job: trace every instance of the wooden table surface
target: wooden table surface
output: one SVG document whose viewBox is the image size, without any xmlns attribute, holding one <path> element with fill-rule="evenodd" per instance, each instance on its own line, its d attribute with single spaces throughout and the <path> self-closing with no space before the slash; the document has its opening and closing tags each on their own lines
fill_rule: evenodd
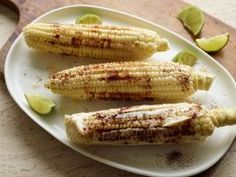
<svg viewBox="0 0 236 177">
<path fill-rule="evenodd" d="M 104 176 L 117 177 L 134 176 L 138 176 L 138 175 L 116 169 L 87 158 L 72 150 L 59 142 L 36 124 L 19 109 L 9 95 L 3 80 L 0 80 L 0 132 L 1 137 L 0 146 L 0 177 L 14 177 L 12 176 L 23 177 L 31 176 L 36 177 L 40 176 L 51 177 L 85 177 Z M 208 12 L 226 22 L 230 25 L 236 27 L 235 21 L 236 17 L 236 0 L 225 1 L 219 0 L 211 1 L 213 0 L 186 0 L 186 1 L 202 7 L 202 9 Z M 234 142 L 227 154 L 213 167 L 197 176 L 225 177 L 236 176 L 236 168 L 234 167 L 236 163 L 236 143 Z M 15 16 L 0 6 L 0 47 L 4 42 L 4 41 L 13 29 L 13 22 L 17 20 Z M 9 14 L 5 17 L 3 13 Z M 210 6 L 212 2 L 214 5 Z"/>
</svg>

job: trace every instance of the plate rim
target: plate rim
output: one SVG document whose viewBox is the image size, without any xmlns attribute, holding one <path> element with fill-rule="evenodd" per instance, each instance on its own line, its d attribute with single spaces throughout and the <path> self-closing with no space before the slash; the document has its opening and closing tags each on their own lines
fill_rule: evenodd
<svg viewBox="0 0 236 177">
<path fill-rule="evenodd" d="M 161 176 L 166 177 L 171 175 L 166 175 L 162 173 L 143 170 L 129 166 L 121 164 L 93 154 L 77 147 L 77 146 L 73 144 L 69 141 L 62 138 L 56 134 L 53 133 L 52 129 L 46 127 L 49 125 L 40 122 L 28 109 L 23 107 L 22 105 L 15 96 L 14 91 L 10 86 L 8 75 L 9 70 L 8 68 L 10 59 L 10 55 L 18 42 L 23 36 L 22 31 L 11 46 L 7 54 L 6 59 L 4 65 L 4 76 L 6 84 L 7 89 L 15 102 L 25 114 L 29 117 L 42 128 L 59 141 L 74 150 L 87 157 L 107 165 L 123 170 L 137 174 L 148 176 Z M 233 84 L 236 89 L 236 84 L 233 77 L 227 69 L 204 51 L 200 49 L 196 46 L 190 41 L 186 39 L 177 33 L 166 28 L 160 25 L 150 21 L 138 16 L 123 11 L 117 10 L 110 8 L 101 6 L 86 4 L 78 4 L 76 5 L 70 5 L 64 6 L 50 10 L 43 14 L 38 17 L 29 24 L 34 23 L 46 16 L 61 10 L 72 8 L 93 8 L 101 11 L 102 10 L 108 11 L 111 13 L 115 13 L 120 15 L 124 15 L 130 18 L 141 21 L 144 23 L 149 24 L 167 32 L 173 35 L 186 42 L 187 44 L 196 49 L 204 56 L 210 60 L 220 68 L 228 77 Z M 221 159 L 231 146 L 235 138 L 235 134 L 228 147 L 214 159 L 208 163 L 205 164 L 205 166 L 201 166 L 185 172 L 182 172 L 175 177 L 179 177 L 199 174 L 200 173 L 206 170 L 212 166 Z"/>
</svg>

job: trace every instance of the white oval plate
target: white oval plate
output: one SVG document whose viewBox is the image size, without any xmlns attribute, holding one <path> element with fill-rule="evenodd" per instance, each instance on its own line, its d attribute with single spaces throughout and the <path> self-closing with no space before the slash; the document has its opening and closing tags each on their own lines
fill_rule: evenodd
<svg viewBox="0 0 236 177">
<path fill-rule="evenodd" d="M 77 101 L 55 95 L 43 87 L 43 83 L 47 80 L 49 73 L 58 70 L 78 65 L 106 61 L 76 59 L 75 57 L 53 55 L 32 50 L 26 46 L 22 35 L 20 35 L 10 49 L 6 59 L 5 68 L 5 78 L 8 90 L 13 98 L 22 110 L 38 124 L 61 142 L 84 155 L 111 166 L 136 173 L 151 176 L 187 176 L 196 174 L 208 168 L 218 161 L 229 148 L 235 136 L 235 130 L 231 127 L 226 127 L 218 129 L 213 134 L 205 143 L 181 145 L 138 146 L 120 146 L 116 147 L 102 146 L 76 146 L 70 143 L 67 138 L 64 130 L 63 117 L 65 113 L 69 114 L 84 111 L 91 111 L 111 108 L 129 105 L 141 104 L 143 102 L 93 101 Z M 198 92 L 193 98 L 205 104 L 209 107 L 216 106 L 236 106 L 236 96 L 234 80 L 226 70 L 212 58 L 192 44 L 176 34 L 160 26 L 146 20 L 125 13 L 110 9 L 86 5 L 64 7 L 46 13 L 33 22 L 51 22 L 74 23 L 77 17 L 87 13 L 96 13 L 102 18 L 105 24 L 138 26 L 148 28 L 156 31 L 162 36 L 169 40 L 171 48 L 169 51 L 155 54 L 150 60 L 171 60 L 176 53 L 182 49 L 188 49 L 194 52 L 200 60 L 195 68 L 200 68 L 204 67 L 216 77 L 212 87 L 209 92 Z M 55 100 L 57 107 L 53 114 L 46 117 L 41 116 L 32 111 L 29 107 L 23 94 L 28 92 L 47 95 Z"/>
</svg>

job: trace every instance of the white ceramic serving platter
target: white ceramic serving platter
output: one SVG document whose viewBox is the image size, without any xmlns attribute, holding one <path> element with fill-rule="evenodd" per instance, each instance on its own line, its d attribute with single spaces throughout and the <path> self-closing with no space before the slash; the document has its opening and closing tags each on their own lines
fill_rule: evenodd
<svg viewBox="0 0 236 177">
<path fill-rule="evenodd" d="M 63 117 L 65 113 L 67 114 L 113 108 L 122 106 L 142 104 L 155 104 L 155 102 L 132 102 L 110 101 L 79 101 L 55 95 L 43 87 L 50 73 L 73 66 L 92 63 L 105 62 L 101 60 L 86 59 L 67 56 L 61 56 L 35 51 L 27 47 L 21 34 L 10 49 L 6 59 L 5 68 L 5 78 L 8 90 L 15 101 L 24 112 L 38 124 L 61 142 L 84 155 L 111 166 L 139 174 L 151 176 L 187 176 L 196 174 L 205 170 L 218 161 L 227 151 L 235 137 L 235 127 L 226 127 L 215 130 L 214 134 L 203 143 L 176 145 L 129 146 L 76 146 L 69 142 L 64 130 Z M 170 61 L 179 50 L 186 49 L 193 51 L 199 58 L 198 64 L 193 68 L 206 70 L 216 76 L 215 80 L 209 92 L 198 92 L 192 99 L 205 104 L 209 108 L 217 106 L 222 106 L 229 107 L 236 106 L 236 87 L 233 79 L 229 72 L 208 55 L 189 42 L 178 35 L 160 26 L 146 20 L 118 11 L 94 6 L 84 5 L 77 5 L 60 8 L 49 12 L 36 19 L 34 22 L 47 22 L 74 23 L 77 17 L 89 13 L 94 13 L 100 16 L 103 20 L 104 24 L 123 25 L 135 26 L 148 28 L 156 31 L 162 36 L 168 39 L 170 44 L 171 49 L 166 52 L 157 53 L 148 60 L 155 60 Z M 53 98 L 57 106 L 54 112 L 48 116 L 41 116 L 32 111 L 25 100 L 24 93 L 39 93 Z"/>
</svg>

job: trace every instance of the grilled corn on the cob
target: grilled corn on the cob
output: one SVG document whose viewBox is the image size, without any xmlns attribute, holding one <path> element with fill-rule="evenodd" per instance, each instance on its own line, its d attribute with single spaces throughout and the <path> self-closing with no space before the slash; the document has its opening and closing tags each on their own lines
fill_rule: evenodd
<svg viewBox="0 0 236 177">
<path fill-rule="evenodd" d="M 24 34 L 25 40 L 28 46 L 36 49 L 50 52 L 60 54 L 72 55 L 84 57 L 100 58 L 120 60 L 121 59 L 141 59 L 149 57 L 154 53 L 158 51 L 164 51 L 168 49 L 167 40 L 162 38 L 154 31 L 142 28 L 123 26 L 117 26 L 86 24 L 56 24 L 38 23 L 27 25 L 24 29 Z"/>
<path fill-rule="evenodd" d="M 196 141 L 201 141 L 206 139 L 206 137 L 211 135 L 216 127 L 236 124 L 236 109 L 218 109 L 208 110 L 204 105 L 185 103 L 180 103 L 176 104 L 150 105 L 127 107 L 87 113 L 82 113 L 65 116 L 65 121 L 66 131 L 68 136 L 72 142 L 80 144 L 153 144 L 176 143 L 184 143 Z"/>
<path fill-rule="evenodd" d="M 59 72 L 52 75 L 46 85 L 46 87 L 50 89 L 55 93 L 74 98 L 81 99 L 112 99 L 135 100 L 153 100 L 153 99 L 165 101 L 177 101 L 185 98 L 192 94 L 197 90 L 208 90 L 212 82 L 213 78 L 209 75 L 192 71 L 191 67 L 171 62 L 114 62 L 116 63 L 97 64 L 77 67 Z"/>
</svg>

